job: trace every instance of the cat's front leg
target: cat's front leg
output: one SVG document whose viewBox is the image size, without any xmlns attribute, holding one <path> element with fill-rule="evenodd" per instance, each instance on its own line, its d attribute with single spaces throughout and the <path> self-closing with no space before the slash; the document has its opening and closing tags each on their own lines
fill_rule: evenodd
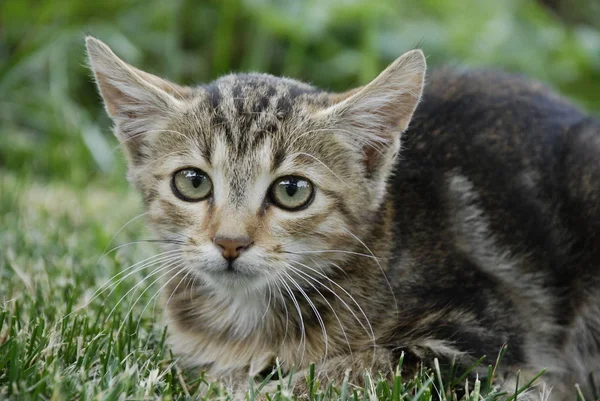
<svg viewBox="0 0 600 401">
<path fill-rule="evenodd" d="M 558 401 L 572 399 L 576 398 L 576 388 L 565 383 L 572 383 L 564 377 L 547 372 L 538 377 L 542 369 L 537 370 L 531 369 L 513 369 L 505 371 L 500 371 L 494 382 L 494 389 L 499 393 L 505 393 L 509 397 L 518 393 L 516 397 L 516 401 Z M 537 378 L 530 387 L 525 390 L 521 391 L 525 384 Z"/>
<path fill-rule="evenodd" d="M 343 355 L 329 358 L 315 365 L 314 382 L 310 384 L 310 367 L 294 372 L 292 377 L 285 377 L 281 380 L 273 380 L 261 389 L 261 395 L 267 394 L 273 394 L 279 391 L 286 392 L 299 398 L 308 398 L 311 388 L 322 391 L 332 382 L 338 389 L 348 375 L 348 385 L 363 387 L 365 383 L 365 374 L 376 375 L 387 375 L 391 378 L 394 371 L 393 354 L 388 350 L 380 349 L 356 352 L 351 355 Z M 278 388 L 283 382 L 283 388 Z"/>
</svg>

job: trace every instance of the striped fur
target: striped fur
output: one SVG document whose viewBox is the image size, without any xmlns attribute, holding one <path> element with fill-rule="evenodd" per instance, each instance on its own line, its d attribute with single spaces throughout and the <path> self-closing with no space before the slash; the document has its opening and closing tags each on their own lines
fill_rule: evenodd
<svg viewBox="0 0 600 401">
<path fill-rule="evenodd" d="M 166 249 L 177 250 L 182 262 L 166 276 L 164 293 L 172 349 L 186 361 L 242 391 L 249 376 L 270 368 L 277 358 L 285 370 L 303 370 L 316 361 L 321 378 L 340 381 L 349 367 L 357 384 L 366 368 L 391 373 L 402 351 L 409 369 L 439 358 L 444 366 L 454 359 L 465 366 L 485 354 L 492 360 L 503 345 L 508 344 L 504 368 L 498 375 L 498 386 L 512 387 L 517 370 L 529 377 L 548 367 L 545 391 L 526 397 L 568 399 L 576 381 L 588 396 L 587 375 L 600 366 L 598 296 L 600 256 L 589 233 L 600 227 L 600 148 L 597 141 L 600 125 L 540 85 L 501 73 L 443 71 L 431 75 L 423 104 L 418 107 L 424 85 L 425 61 L 421 51 L 411 51 L 398 59 L 368 85 L 342 94 L 329 93 L 297 81 L 263 74 L 233 74 L 194 88 L 181 87 L 140 71 L 118 59 L 105 44 L 88 37 L 90 61 L 106 106 L 129 161 L 129 178 L 144 197 L 151 225 L 162 238 L 177 242 Z M 275 178 L 296 174 L 310 179 L 316 188 L 313 202 L 305 209 L 290 213 L 270 203 L 267 193 Z M 185 167 L 199 168 L 210 176 L 215 190 L 208 200 L 193 204 L 174 197 L 170 182 L 174 172 Z M 227 265 L 213 241 L 216 236 L 248 236 L 255 243 L 234 262 L 236 273 L 224 273 Z M 303 391 L 303 380 L 296 380 L 298 394 Z M 577 212 L 564 214 L 570 204 Z"/>
</svg>

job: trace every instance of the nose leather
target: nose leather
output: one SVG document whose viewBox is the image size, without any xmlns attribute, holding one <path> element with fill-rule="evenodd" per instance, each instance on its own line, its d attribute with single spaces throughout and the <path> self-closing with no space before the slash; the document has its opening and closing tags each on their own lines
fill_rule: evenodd
<svg viewBox="0 0 600 401">
<path fill-rule="evenodd" d="M 218 236 L 214 238 L 214 242 L 221 250 L 223 257 L 229 261 L 231 261 L 239 257 L 241 253 L 248 249 L 252 244 L 252 240 L 248 237 L 234 237 L 236 238 L 228 237 Z"/>
</svg>

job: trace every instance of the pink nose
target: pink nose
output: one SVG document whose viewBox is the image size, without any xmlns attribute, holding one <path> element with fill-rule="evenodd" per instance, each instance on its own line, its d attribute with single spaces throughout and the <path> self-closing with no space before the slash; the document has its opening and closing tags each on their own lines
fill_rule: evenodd
<svg viewBox="0 0 600 401">
<path fill-rule="evenodd" d="M 243 252 L 251 246 L 253 242 L 249 237 L 237 237 L 235 238 L 218 236 L 214 238 L 214 243 L 221 249 L 223 257 L 228 260 L 231 261 L 239 257 L 242 252 Z"/>
</svg>

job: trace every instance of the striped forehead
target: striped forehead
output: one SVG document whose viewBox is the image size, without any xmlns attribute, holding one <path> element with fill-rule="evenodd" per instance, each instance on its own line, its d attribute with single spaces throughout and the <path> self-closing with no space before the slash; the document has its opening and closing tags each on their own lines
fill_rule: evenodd
<svg viewBox="0 0 600 401">
<path fill-rule="evenodd" d="M 289 137 L 302 122 L 302 114 L 307 105 L 324 104 L 327 98 L 326 93 L 309 85 L 294 80 L 276 77 L 264 74 L 238 74 L 226 76 L 199 88 L 203 93 L 198 116 L 203 123 L 203 128 L 199 130 L 203 151 L 215 171 L 215 180 L 221 183 L 222 192 L 220 198 L 239 205 L 247 200 L 250 187 L 259 184 L 263 186 L 268 184 L 263 181 L 285 156 L 288 151 L 285 147 L 291 142 Z"/>
<path fill-rule="evenodd" d="M 238 156 L 234 163 L 232 155 L 233 150 L 222 138 L 216 137 L 214 144 L 214 150 L 211 155 L 211 164 L 214 170 L 214 178 L 217 182 L 217 197 L 221 199 L 227 199 L 229 202 L 240 205 L 251 195 L 251 188 L 255 188 L 257 184 L 265 184 L 265 177 L 268 177 L 273 165 L 273 144 L 270 138 L 266 137 L 259 146 L 254 147 L 247 152 L 243 158 Z"/>
<path fill-rule="evenodd" d="M 306 84 L 289 79 L 279 78 L 263 74 L 241 74 L 225 76 L 203 88 L 207 93 L 211 111 L 212 135 L 221 135 L 233 151 L 232 157 L 242 156 L 253 147 L 261 146 L 266 136 L 275 137 L 285 135 L 281 131 L 282 125 L 291 120 L 298 114 L 300 104 L 311 100 L 319 90 Z"/>
</svg>

